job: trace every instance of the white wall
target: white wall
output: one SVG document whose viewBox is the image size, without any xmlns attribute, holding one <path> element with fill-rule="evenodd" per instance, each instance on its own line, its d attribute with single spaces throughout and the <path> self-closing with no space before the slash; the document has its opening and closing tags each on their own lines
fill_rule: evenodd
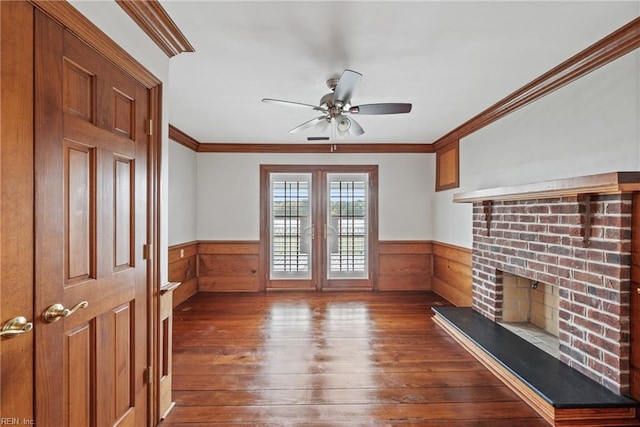
<svg viewBox="0 0 640 427">
<path fill-rule="evenodd" d="M 454 204 L 450 201 L 455 193 L 577 176 L 616 171 L 634 171 L 640 169 L 640 107 L 640 53 L 634 52 L 607 65 L 461 140 L 460 145 L 460 189 L 435 194 L 434 236 L 435 240 L 471 248 L 471 206 Z"/>
<path fill-rule="evenodd" d="M 168 208 L 168 246 L 197 240 L 197 158 L 197 153 L 176 142 L 170 141 L 168 153 L 168 176 L 169 174 L 167 197 L 170 202 Z"/>
<path fill-rule="evenodd" d="M 168 280 L 167 253 L 168 231 L 167 219 L 168 215 L 168 200 L 167 195 L 168 173 L 167 153 L 168 149 L 168 110 L 167 83 L 169 79 L 169 59 L 131 19 L 115 1 L 100 1 L 70 0 L 71 4 L 146 68 L 157 78 L 163 82 L 163 120 L 162 151 L 163 155 L 161 169 L 161 203 L 160 222 L 161 226 L 160 239 L 160 279 L 162 284 Z"/>
<path fill-rule="evenodd" d="M 432 238 L 431 219 L 432 198 L 434 185 L 434 156 L 427 154 L 313 154 L 306 155 L 295 154 L 256 154 L 200 153 L 198 157 L 198 184 L 197 235 L 200 240 L 259 240 L 260 182 L 259 169 L 261 164 L 314 164 L 318 165 L 345 164 L 379 164 L 379 240 L 420 240 Z"/>
</svg>

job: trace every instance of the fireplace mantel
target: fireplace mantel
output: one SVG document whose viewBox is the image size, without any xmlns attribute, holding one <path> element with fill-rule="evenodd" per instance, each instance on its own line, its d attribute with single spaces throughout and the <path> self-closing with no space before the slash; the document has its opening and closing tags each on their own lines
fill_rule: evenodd
<svg viewBox="0 0 640 427">
<path fill-rule="evenodd" d="M 486 189 L 455 194 L 452 200 L 457 203 L 468 203 L 488 201 L 496 201 L 519 200 L 575 196 L 583 194 L 613 194 L 640 191 L 640 172 L 612 172 L 600 174 L 519 185 Z"/>
</svg>

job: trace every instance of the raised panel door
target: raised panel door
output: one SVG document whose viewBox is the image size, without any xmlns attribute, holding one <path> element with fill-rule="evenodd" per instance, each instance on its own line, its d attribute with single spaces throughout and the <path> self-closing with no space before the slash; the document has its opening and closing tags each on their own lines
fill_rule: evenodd
<svg viewBox="0 0 640 427">
<path fill-rule="evenodd" d="M 36 12 L 35 82 L 36 86 L 35 185 L 35 312 L 40 315 L 36 329 L 36 423 L 40 426 L 143 426 L 147 424 L 147 376 L 148 355 L 147 304 L 147 262 L 143 257 L 143 247 L 147 240 L 147 176 L 149 96 L 148 91 L 50 19 Z"/>
</svg>

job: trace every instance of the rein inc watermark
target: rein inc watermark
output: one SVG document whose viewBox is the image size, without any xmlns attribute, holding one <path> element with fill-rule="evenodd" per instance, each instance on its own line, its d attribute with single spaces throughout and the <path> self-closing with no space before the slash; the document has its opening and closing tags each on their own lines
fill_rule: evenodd
<svg viewBox="0 0 640 427">
<path fill-rule="evenodd" d="M 35 421 L 33 419 L 25 418 L 2 417 L 1 417 L 0 418 L 0 425 L 35 425 Z"/>
</svg>

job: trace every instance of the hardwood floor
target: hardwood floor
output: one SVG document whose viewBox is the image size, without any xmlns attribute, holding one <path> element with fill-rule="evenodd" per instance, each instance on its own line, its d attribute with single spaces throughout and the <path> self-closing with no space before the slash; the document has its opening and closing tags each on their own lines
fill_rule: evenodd
<svg viewBox="0 0 640 427">
<path fill-rule="evenodd" d="M 545 422 L 433 322 L 431 309 L 432 305 L 449 305 L 446 301 L 431 292 L 406 293 L 330 293 L 198 294 L 174 309 L 173 372 L 173 399 L 177 403 L 161 427 L 234 425 L 289 426 L 443 426 L 547 426 Z"/>
</svg>

